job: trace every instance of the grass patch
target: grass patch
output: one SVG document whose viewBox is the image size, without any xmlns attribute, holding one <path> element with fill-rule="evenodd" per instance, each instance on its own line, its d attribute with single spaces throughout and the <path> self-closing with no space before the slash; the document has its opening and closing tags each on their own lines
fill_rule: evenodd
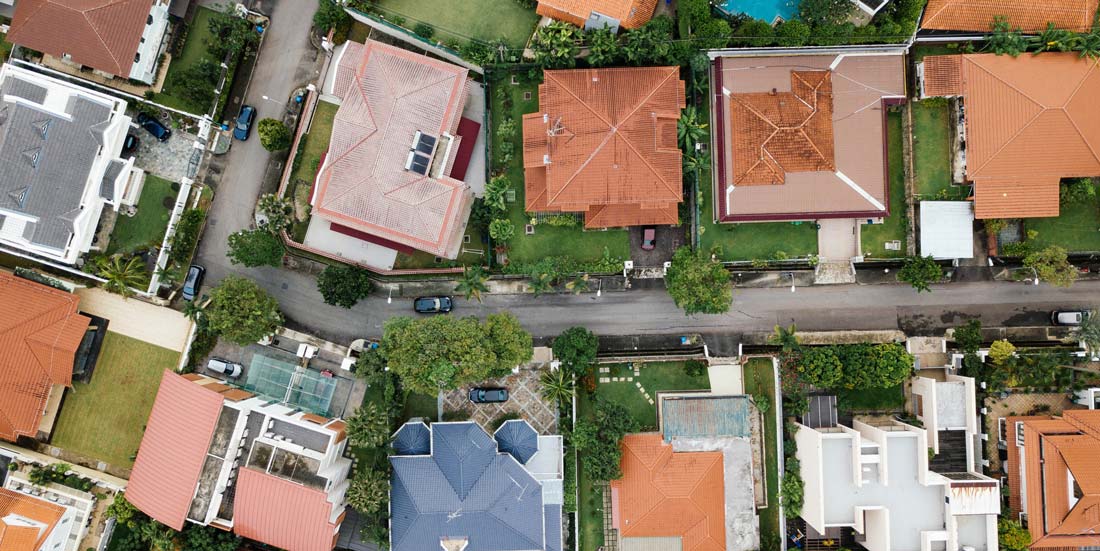
<svg viewBox="0 0 1100 551">
<path fill-rule="evenodd" d="M 837 406 L 839 411 L 886 411 L 901 410 L 905 404 L 903 384 L 891 387 L 874 389 L 846 390 L 837 390 Z"/>
<path fill-rule="evenodd" d="M 403 26 L 412 30 L 418 23 L 426 23 L 436 29 L 432 39 L 446 43 L 466 43 L 471 38 L 484 41 L 502 39 L 512 47 L 523 47 L 533 32 L 539 18 L 533 9 L 524 7 L 514 0 L 435 0 L 428 2 L 421 0 L 379 0 L 375 6 L 391 21 L 397 16 L 404 18 Z"/>
<path fill-rule="evenodd" d="M 583 462 L 578 461 L 578 502 L 577 519 L 579 530 L 578 549 L 599 549 L 604 544 L 603 521 L 603 507 L 602 492 L 596 488 L 593 481 L 588 478 L 583 466 Z"/>
<path fill-rule="evenodd" d="M 893 111 L 888 113 L 887 130 L 889 169 L 889 204 L 891 215 L 884 219 L 884 224 L 861 224 L 861 239 L 864 255 L 869 258 L 897 258 L 906 256 L 907 226 L 907 215 L 905 191 L 903 147 L 903 129 L 901 112 Z M 897 251 L 885 249 L 885 243 L 896 240 L 902 243 L 901 249 Z"/>
<path fill-rule="evenodd" d="M 188 35 L 179 55 L 173 57 L 169 66 L 162 91 L 154 95 L 153 101 L 169 107 L 192 113 L 205 113 L 209 106 L 198 105 L 173 90 L 174 76 L 185 72 L 204 58 L 208 58 L 216 64 L 220 63 L 221 59 L 214 59 L 208 52 L 207 41 L 212 41 L 213 37 L 209 28 L 209 21 L 218 13 L 207 7 L 199 7 L 195 12 L 194 16 L 188 27 Z M 227 88 L 232 83 L 226 82 Z"/>
<path fill-rule="evenodd" d="M 409 393 L 406 399 L 403 415 L 405 420 L 415 417 L 425 417 L 432 421 L 438 420 L 437 415 L 438 411 L 437 406 L 437 397 L 416 393 Z"/>
<path fill-rule="evenodd" d="M 581 227 L 555 227 L 544 224 L 536 226 L 534 235 L 524 235 L 524 226 L 530 222 L 530 218 L 525 211 L 524 176 L 522 165 L 522 115 L 538 111 L 538 98 L 537 83 L 528 82 L 525 75 L 517 75 L 522 84 L 512 85 L 507 77 L 495 82 L 492 88 L 492 107 L 494 131 L 491 136 L 494 160 L 501 158 L 501 144 L 506 141 L 495 133 L 495 129 L 507 116 L 513 119 L 517 127 L 516 135 L 511 139 L 514 153 L 505 171 L 515 193 L 516 200 L 508 204 L 508 217 L 516 227 L 516 235 L 509 243 L 508 255 L 511 261 L 521 263 L 535 262 L 547 257 L 569 257 L 581 262 L 594 262 L 604 258 L 605 251 L 611 258 L 629 259 L 629 236 L 627 230 L 583 231 Z M 497 90 L 506 90 L 506 97 L 501 97 Z M 530 99 L 524 99 L 524 93 L 530 93 Z"/>
<path fill-rule="evenodd" d="M 442 261 L 436 262 L 436 255 L 426 252 L 417 250 L 411 255 L 399 252 L 394 265 L 395 269 L 416 269 L 439 268 L 474 265 L 483 265 L 487 264 L 492 253 L 487 243 L 483 242 L 484 237 L 480 228 L 473 225 L 468 225 L 465 235 L 470 241 L 462 245 L 462 250 L 468 250 L 472 252 L 461 252 L 457 258 L 453 260 L 440 257 Z M 482 251 L 480 254 L 471 251 Z"/>
<path fill-rule="evenodd" d="M 780 530 L 779 507 L 779 491 L 777 427 L 774 409 L 764 414 L 766 490 L 768 507 L 758 511 L 760 526 L 762 548 L 768 548 L 765 542 L 782 540 L 782 535 Z M 770 360 L 762 358 L 752 358 L 743 368 L 744 387 L 747 394 L 755 396 L 760 395 L 768 396 L 774 408 L 777 403 L 773 366 Z"/>
<path fill-rule="evenodd" d="M 75 383 L 72 389 L 68 390 L 51 441 L 53 445 L 121 467 L 132 466 L 164 369 L 175 369 L 179 359 L 179 353 L 112 332 L 107 332 L 90 384 Z"/>
<path fill-rule="evenodd" d="M 914 172 L 917 193 L 925 200 L 941 198 L 943 193 L 951 193 L 952 184 L 951 153 L 951 119 L 949 107 L 941 102 L 911 102 L 913 125 Z"/>
<path fill-rule="evenodd" d="M 335 115 L 340 105 L 318 100 L 310 126 L 309 132 L 303 136 L 301 150 L 298 155 L 299 160 L 291 175 L 293 180 L 301 180 L 311 184 L 316 176 L 322 156 L 328 149 L 331 138 Z"/>
<path fill-rule="evenodd" d="M 1024 219 L 1025 230 L 1035 230 L 1039 233 L 1032 242 L 1036 247 L 1041 248 L 1051 245 L 1059 245 L 1070 251 L 1100 251 L 1100 198 L 1093 198 L 1092 200 L 1062 205 L 1060 209 L 1060 216 L 1052 218 L 1034 218 Z"/>
<path fill-rule="evenodd" d="M 10 58 L 10 55 L 14 45 L 6 40 L 6 33 L 0 33 L 0 52 L 3 56 L 3 60 L 7 61 L 6 60 Z"/>
<path fill-rule="evenodd" d="M 172 189 L 173 183 L 147 173 L 135 216 L 130 217 L 119 215 L 107 249 L 107 254 L 124 253 L 131 253 L 141 249 L 160 245 L 164 237 L 175 201 L 178 192 Z"/>
<path fill-rule="evenodd" d="M 369 37 L 372 28 L 358 21 L 354 21 L 348 32 L 347 40 L 362 43 L 364 43 Z"/>
</svg>

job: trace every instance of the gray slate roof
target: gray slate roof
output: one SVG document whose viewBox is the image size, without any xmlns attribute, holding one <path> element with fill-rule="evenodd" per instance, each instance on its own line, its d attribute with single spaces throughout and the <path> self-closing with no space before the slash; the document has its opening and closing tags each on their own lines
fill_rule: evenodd
<svg viewBox="0 0 1100 551">
<path fill-rule="evenodd" d="M 410 422 L 401 426 L 395 434 L 392 443 L 392 445 L 397 455 L 427 455 L 431 453 L 431 431 L 423 422 Z"/>
<path fill-rule="evenodd" d="M 103 131 L 110 122 L 111 108 L 79 96 L 69 100 L 66 111 L 72 117 L 71 121 L 26 103 L 4 102 L 0 105 L 0 167 L 0 207 L 38 217 L 40 221 L 26 232 L 30 241 L 41 246 L 57 249 L 63 249 L 72 235 L 72 223 L 80 213 L 80 200 L 95 157 L 104 140 Z M 42 88 L 9 75 L 3 86 L 3 92 L 38 101 L 45 97 Z"/>
<path fill-rule="evenodd" d="M 391 548 L 395 551 L 420 551 L 440 548 L 441 539 L 468 538 L 467 551 L 528 551 L 535 550 L 560 551 L 561 512 L 558 506 L 544 506 L 541 484 L 510 455 L 499 451 L 493 439 L 474 422 L 437 423 L 430 426 L 432 456 L 394 456 L 390 458 L 393 469 L 391 492 Z M 555 541 L 547 543 L 547 535 Z"/>
<path fill-rule="evenodd" d="M 502 424 L 494 435 L 500 451 L 511 454 L 519 463 L 524 464 L 538 451 L 538 436 L 536 432 L 527 422 L 520 420 L 509 420 Z"/>
</svg>

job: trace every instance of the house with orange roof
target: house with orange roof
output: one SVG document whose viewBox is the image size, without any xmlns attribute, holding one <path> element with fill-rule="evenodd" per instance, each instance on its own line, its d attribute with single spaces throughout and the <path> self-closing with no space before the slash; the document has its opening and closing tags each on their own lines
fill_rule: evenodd
<svg viewBox="0 0 1100 551">
<path fill-rule="evenodd" d="M 685 84 L 679 77 L 679 67 L 638 67 L 544 71 L 544 81 L 539 86 L 539 112 L 523 115 L 523 155 L 526 211 L 534 213 L 577 213 L 583 215 L 585 229 L 615 228 L 642 225 L 675 225 L 679 224 L 678 205 L 683 199 L 681 153 L 677 141 L 677 122 L 685 105 Z"/>
<path fill-rule="evenodd" d="M 352 461 L 343 456 L 348 442 L 344 422 L 310 413 L 198 374 L 179 375 L 165 370 L 126 491 L 126 498 L 143 512 L 163 524 L 179 531 L 188 523 L 213 526 L 287 551 L 329 551 L 335 547 L 339 529 L 345 516 L 345 498 Z"/>
<path fill-rule="evenodd" d="M 886 113 L 889 106 L 905 102 L 905 48 L 892 47 L 853 47 L 799 52 L 786 50 L 772 54 L 761 51 L 713 50 L 711 112 L 714 210 L 711 214 L 716 222 L 809 221 L 828 219 L 878 219 L 890 215 L 887 168 Z"/>
<path fill-rule="evenodd" d="M 1018 29 L 1027 34 L 1039 34 L 1051 23 L 1055 28 L 1078 32 L 1087 32 L 1092 28 L 1100 0 L 1019 0 L 1008 2 L 1001 0 L 928 0 L 920 25 L 921 34 L 930 37 L 947 37 L 961 33 L 990 33 L 996 17 L 1005 17 L 1010 28 Z"/>
<path fill-rule="evenodd" d="M 91 493 L 79 490 L 53 482 L 36 484 L 30 481 L 30 473 L 26 470 L 7 472 L 7 478 L 0 493 L 0 525 L 7 521 L 3 517 L 11 518 L 8 528 L 28 525 L 40 533 L 41 547 L 33 547 L 34 551 L 85 551 L 86 547 L 81 546 L 91 531 L 92 521 L 97 503 L 101 498 Z M 0 526 L 0 548 L 6 551 L 23 549 L 18 546 L 6 547 L 14 543 L 5 539 L 5 529 Z M 11 506 L 12 500 L 23 503 Z"/>
<path fill-rule="evenodd" d="M 1100 175 L 1100 108 L 1094 99 L 1100 95 L 1100 61 L 1066 52 L 1014 57 L 989 54 L 974 54 L 925 57 L 917 69 L 922 97 L 952 97 L 956 120 L 962 120 L 958 141 L 962 150 L 955 158 L 956 173 L 973 186 L 974 215 L 978 219 L 1003 219 L 1059 216 L 1060 179 Z"/>
<path fill-rule="evenodd" d="M 424 251 L 451 260 L 460 254 L 474 194 L 466 179 L 477 180 L 478 174 L 467 173 L 481 127 L 479 122 L 462 116 L 473 85 L 465 68 L 369 39 L 366 43 L 346 42 L 333 53 L 333 68 L 323 86 L 324 98 L 339 105 L 332 128 L 331 140 L 316 179 L 311 200 L 312 218 L 304 240 L 306 246 L 382 270 L 392 268 L 398 252 Z"/>
<path fill-rule="evenodd" d="M 65 508 L 40 498 L 0 487 L 0 549 L 7 551 L 54 551 L 67 548 L 70 531 L 74 528 L 71 515 L 67 517 Z"/>
<path fill-rule="evenodd" d="M 1020 519 L 1032 536 L 1031 549 L 1061 548 L 1078 549 L 1100 546 L 1097 512 L 1100 508 L 1100 410 L 1065 410 L 1061 416 L 1016 416 L 1007 418 L 1007 466 L 1010 508 L 1014 519 Z"/>
<path fill-rule="evenodd" d="M 620 29 L 634 29 L 642 26 L 653 17 L 658 0 L 539 0 L 536 10 L 538 15 L 570 23 L 586 30 L 609 28 L 616 32 Z"/>
<path fill-rule="evenodd" d="M 0 357 L 0 439 L 15 441 L 21 437 L 34 438 L 49 434 L 65 388 L 71 385 L 75 365 L 91 319 L 79 313 L 80 298 L 76 295 L 0 271 L 0 347 L 4 352 Z"/>
</svg>

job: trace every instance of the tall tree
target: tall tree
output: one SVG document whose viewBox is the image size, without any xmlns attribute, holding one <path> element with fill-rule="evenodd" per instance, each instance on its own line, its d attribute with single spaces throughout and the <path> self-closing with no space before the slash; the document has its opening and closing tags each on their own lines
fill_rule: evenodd
<svg viewBox="0 0 1100 551">
<path fill-rule="evenodd" d="M 575 388 L 572 376 L 563 369 L 557 369 L 544 371 L 540 376 L 540 395 L 546 400 L 555 404 L 565 404 L 571 401 L 574 395 Z"/>
<path fill-rule="evenodd" d="M 598 350 L 598 337 L 586 328 L 577 326 L 565 330 L 552 341 L 552 348 L 554 356 L 561 364 L 561 369 L 573 375 L 584 376 L 591 365 L 596 361 Z"/>
<path fill-rule="evenodd" d="M 474 298 L 480 303 L 482 300 L 482 293 L 487 293 L 489 289 L 487 284 L 488 276 L 481 267 L 476 265 L 465 267 L 461 278 L 456 285 L 455 291 L 464 295 L 466 299 Z"/>
<path fill-rule="evenodd" d="M 1050 245 L 1044 249 L 1027 255 L 1024 260 L 1024 266 L 1035 269 L 1039 279 L 1058 287 L 1070 287 L 1078 276 L 1077 270 L 1068 260 L 1068 252 L 1063 248 L 1056 245 Z"/>
<path fill-rule="evenodd" d="M 385 470 L 375 469 L 361 470 L 352 480 L 347 491 L 347 502 L 355 510 L 365 515 L 370 516 L 384 512 L 388 507 L 389 500 L 390 482 L 389 474 Z"/>
<path fill-rule="evenodd" d="M 372 403 L 368 402 L 362 404 L 352 416 L 346 419 L 346 430 L 349 441 L 353 446 L 376 448 L 385 445 L 389 440 L 391 434 L 390 427 L 390 421 L 387 411 Z"/>
<path fill-rule="evenodd" d="M 264 118 L 258 122 L 258 132 L 261 140 L 261 144 L 267 151 L 279 151 L 287 149 L 291 144 L 291 138 L 290 131 L 284 123 L 278 120 L 271 118 Z"/>
<path fill-rule="evenodd" d="M 260 224 L 260 228 L 275 234 L 279 233 L 286 228 L 289 227 L 294 220 L 294 207 L 293 202 L 288 199 L 282 198 L 275 194 L 265 194 L 260 197 L 256 208 L 265 220 Z"/>
<path fill-rule="evenodd" d="M 689 247 L 685 246 L 678 249 L 674 254 L 672 262 L 665 278 L 666 287 L 677 305 L 689 316 L 696 313 L 719 314 L 728 311 L 732 300 L 732 288 L 730 284 L 730 273 L 722 264 L 701 252 L 694 251 Z"/>
<path fill-rule="evenodd" d="M 254 343 L 265 337 L 273 334 L 283 321 L 277 302 L 253 281 L 239 276 L 228 276 L 211 293 L 211 300 L 205 311 L 204 317 L 208 320 L 208 325 L 211 330 L 232 342 L 243 346 Z"/>
<path fill-rule="evenodd" d="M 1086 349 L 1092 357 L 1100 355 L 1100 318 L 1097 311 L 1093 310 L 1088 313 L 1076 329 L 1074 334 L 1076 338 L 1083 342 Z"/>
<path fill-rule="evenodd" d="M 943 273 L 942 269 L 935 261 L 933 257 L 930 255 L 925 257 L 917 256 L 907 257 L 903 267 L 898 273 L 897 277 L 901 281 L 909 283 L 918 292 L 931 292 L 930 285 L 939 282 L 943 277 Z"/>
<path fill-rule="evenodd" d="M 286 251 L 282 240 L 277 236 L 267 231 L 261 229 L 237 231 L 229 236 L 227 256 L 233 264 L 241 264 L 247 267 L 270 266 L 280 266 Z"/>
<path fill-rule="evenodd" d="M 496 362 L 489 373 L 494 376 L 499 376 L 507 374 L 517 367 L 531 360 L 533 356 L 533 339 L 530 333 L 523 329 L 518 319 L 509 312 L 499 312 L 487 316 L 483 326 L 488 341 L 493 350 Z"/>
<path fill-rule="evenodd" d="M 325 303 L 350 308 L 360 300 L 367 297 L 374 288 L 369 272 L 359 267 L 343 265 L 329 265 L 317 276 L 317 285 Z"/>
</svg>

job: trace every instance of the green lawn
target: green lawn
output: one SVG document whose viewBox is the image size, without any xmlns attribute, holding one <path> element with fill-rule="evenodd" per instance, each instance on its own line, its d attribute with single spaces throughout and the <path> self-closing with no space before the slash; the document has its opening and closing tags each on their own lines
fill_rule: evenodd
<svg viewBox="0 0 1100 551">
<path fill-rule="evenodd" d="M 903 386 L 899 385 L 882 389 L 842 390 L 837 390 L 838 407 L 839 411 L 886 411 L 901 410 L 905 404 Z"/>
<path fill-rule="evenodd" d="M 535 262 L 547 257 L 568 257 L 582 263 L 599 261 L 606 254 L 612 258 L 623 259 L 629 258 L 629 238 L 627 230 L 584 231 L 579 227 L 555 227 L 544 224 L 536 226 L 534 235 L 524 235 L 524 227 L 531 221 L 524 209 L 524 175 L 522 165 L 522 115 L 538 111 L 537 83 L 527 82 L 524 74 L 519 79 L 524 84 L 512 85 L 507 77 L 493 84 L 492 102 L 493 124 L 498 125 L 507 117 L 512 117 L 517 128 L 516 134 L 511 140 L 514 150 L 512 160 L 505 172 L 515 191 L 516 201 L 509 203 L 509 217 L 516 229 L 516 237 L 509 242 L 509 257 L 511 262 L 519 264 Z M 494 131 L 492 137 L 495 159 L 500 158 L 502 144 L 505 140 Z M 498 89 L 507 89 L 511 107 L 507 107 L 506 100 L 497 94 Z M 531 100 L 524 99 L 524 92 L 530 92 Z"/>
<path fill-rule="evenodd" d="M 177 193 L 171 188 L 174 183 L 147 173 L 135 216 L 130 217 L 119 215 L 107 249 L 107 254 L 129 253 L 152 246 L 159 246 L 163 240 Z"/>
<path fill-rule="evenodd" d="M 1050 245 L 1059 245 L 1071 251 L 1091 252 L 1100 251 L 1100 198 L 1094 198 L 1090 201 L 1065 204 L 1060 207 L 1060 216 L 1055 218 L 1030 218 L 1024 220 L 1025 229 L 1038 231 L 1036 238 L 1032 240 L 1035 246 L 1041 248 Z"/>
<path fill-rule="evenodd" d="M 719 258 L 725 261 L 767 260 L 776 259 L 780 252 L 791 258 L 805 257 L 817 253 L 817 231 L 815 225 L 809 222 L 798 223 L 784 222 L 727 224 L 713 222 L 712 192 L 708 178 L 701 185 L 703 199 L 700 204 L 700 216 L 699 223 L 701 234 L 699 240 L 700 248 L 706 252 L 718 246 L 721 250 Z"/>
<path fill-rule="evenodd" d="M 779 515 L 779 490 L 777 428 L 774 409 L 764 414 L 766 487 L 768 507 L 758 511 L 760 523 L 762 549 L 771 549 L 765 542 L 772 541 L 780 542 L 782 538 Z M 753 396 L 768 395 L 773 406 L 777 403 L 774 381 L 774 373 L 772 361 L 762 358 L 752 358 L 743 368 L 743 373 L 745 392 Z"/>
<path fill-rule="evenodd" d="M 917 193 L 924 199 L 935 199 L 944 191 L 950 192 L 952 179 L 951 166 L 951 119 L 949 107 L 942 102 L 926 100 L 911 103 L 913 124 L 914 172 Z"/>
<path fill-rule="evenodd" d="M 292 181 L 299 180 L 312 184 L 318 170 L 322 155 L 327 151 L 330 142 L 335 115 L 340 105 L 318 100 L 310 126 L 309 132 L 303 136 L 302 143 L 297 162 L 297 166 L 292 172 Z"/>
<path fill-rule="evenodd" d="M 633 382 L 598 383 L 596 395 L 622 405 L 642 426 L 644 431 L 656 430 L 656 406 L 649 403 L 634 384 L 639 381 L 654 400 L 658 391 L 687 390 L 709 390 L 709 379 L 704 369 L 701 375 L 687 374 L 686 362 L 663 362 L 659 363 L 648 363 L 643 366 L 639 377 L 635 377 Z M 580 534 L 579 549 L 594 550 L 603 545 L 602 514 L 602 498 L 581 464 L 578 469 L 578 519 Z M 579 392 L 577 400 L 577 414 L 580 419 L 592 416 L 593 399 L 585 392 Z M 628 364 L 614 364 L 599 367 L 612 367 L 611 373 L 597 373 L 597 377 L 633 376 L 632 366 Z"/>
<path fill-rule="evenodd" d="M 404 411 L 404 420 L 415 417 L 425 417 L 432 421 L 437 420 L 437 397 L 414 393 L 409 393 L 406 399 Z"/>
<path fill-rule="evenodd" d="M 455 260 L 443 259 L 439 262 L 434 261 L 437 257 L 433 254 L 422 251 L 416 251 L 410 255 L 399 252 L 394 267 L 398 269 L 411 269 L 432 268 L 453 267 L 471 265 L 486 265 L 492 252 L 488 246 L 481 241 L 483 237 L 480 228 L 468 224 L 466 234 L 470 242 L 463 244 L 462 248 L 472 252 L 462 252 Z"/>
<path fill-rule="evenodd" d="M 77 383 L 67 391 L 51 441 L 52 445 L 122 467 L 130 467 L 139 445 L 164 369 L 175 369 L 179 360 L 179 353 L 109 331 L 106 336 L 90 384 Z"/>
<path fill-rule="evenodd" d="M 861 225 L 861 238 L 864 255 L 869 258 L 897 258 L 906 256 L 907 226 L 907 213 L 905 192 L 902 125 L 902 117 L 900 112 L 889 112 L 887 123 L 887 131 L 889 167 L 890 216 L 885 219 L 883 224 L 870 225 L 866 224 Z M 901 241 L 902 245 L 899 251 L 886 250 L 884 243 L 895 240 Z"/>
<path fill-rule="evenodd" d="M 184 72 L 205 57 L 218 64 L 222 61 L 208 56 L 206 41 L 211 41 L 213 37 L 209 30 L 209 20 L 218 12 L 206 7 L 199 7 L 195 12 L 193 19 L 188 26 L 188 34 L 180 55 L 173 57 L 169 66 L 162 91 L 153 97 L 152 101 L 187 112 L 199 114 L 204 113 L 209 109 L 210 105 L 197 105 L 190 100 L 176 93 L 172 85 L 174 81 L 173 76 Z"/>
<path fill-rule="evenodd" d="M 502 39 L 515 48 L 524 46 L 531 35 L 539 19 L 533 8 L 522 7 L 516 0 L 434 0 L 429 2 L 422 0 L 379 0 L 375 5 L 391 22 L 396 15 L 404 19 L 402 26 L 413 30 L 418 23 L 427 23 L 435 29 L 432 39 L 446 43 L 465 43 L 471 38 L 486 41 Z"/>
</svg>

